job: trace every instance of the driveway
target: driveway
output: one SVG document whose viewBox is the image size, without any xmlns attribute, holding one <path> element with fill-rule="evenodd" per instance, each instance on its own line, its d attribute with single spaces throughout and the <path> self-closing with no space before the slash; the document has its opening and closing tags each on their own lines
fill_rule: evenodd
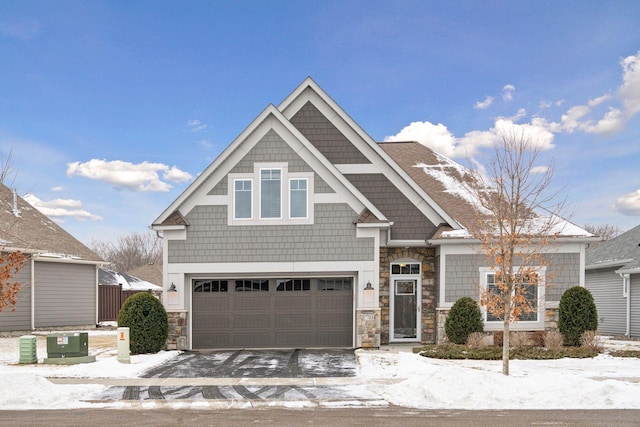
<svg viewBox="0 0 640 427">
<path fill-rule="evenodd" d="M 357 378 L 357 364 L 353 350 L 337 349 L 293 349 L 289 350 L 242 350 L 232 351 L 186 352 L 167 363 L 147 372 L 143 377 L 121 386 L 110 387 L 97 400 L 194 400 L 223 401 L 304 402 L 316 404 L 340 401 L 367 404 L 380 404 L 380 398 Z"/>
</svg>

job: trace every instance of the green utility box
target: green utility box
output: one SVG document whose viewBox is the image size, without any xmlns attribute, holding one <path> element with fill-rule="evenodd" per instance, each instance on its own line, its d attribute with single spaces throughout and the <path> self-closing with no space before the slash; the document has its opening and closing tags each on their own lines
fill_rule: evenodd
<svg viewBox="0 0 640 427">
<path fill-rule="evenodd" d="M 88 356 L 88 333 L 79 333 L 64 334 L 55 334 L 47 336 L 47 350 L 48 358 L 56 358 L 81 357 Z"/>
<path fill-rule="evenodd" d="M 19 337 L 19 364 L 32 364 L 37 363 L 37 357 L 36 336 L 32 335 L 27 335 Z"/>
</svg>

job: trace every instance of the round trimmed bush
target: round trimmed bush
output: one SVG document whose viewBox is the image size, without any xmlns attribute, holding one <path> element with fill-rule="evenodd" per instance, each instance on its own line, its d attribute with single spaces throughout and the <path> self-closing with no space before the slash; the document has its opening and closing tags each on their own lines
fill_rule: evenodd
<svg viewBox="0 0 640 427">
<path fill-rule="evenodd" d="M 594 300 L 590 291 L 583 287 L 579 286 L 575 286 L 566 290 L 562 296 L 559 305 L 559 313 L 558 324 L 559 330 L 563 337 L 564 344 L 568 346 L 579 346 L 582 335 L 586 331 L 595 331 L 598 325 L 597 314 L 597 309 Z"/>
<path fill-rule="evenodd" d="M 118 316 L 118 327 L 129 327 L 130 347 L 131 354 L 135 354 L 156 353 L 164 347 L 168 336 L 168 316 L 161 302 L 151 294 L 144 292 L 140 292 L 135 294 L 128 298 L 122 306 Z"/>
<path fill-rule="evenodd" d="M 448 338 L 451 342 L 458 344 L 465 344 L 470 334 L 476 332 L 483 332 L 483 326 L 481 310 L 477 302 L 473 299 L 469 297 L 464 297 L 457 300 L 452 307 L 445 321 L 445 331 Z"/>
</svg>

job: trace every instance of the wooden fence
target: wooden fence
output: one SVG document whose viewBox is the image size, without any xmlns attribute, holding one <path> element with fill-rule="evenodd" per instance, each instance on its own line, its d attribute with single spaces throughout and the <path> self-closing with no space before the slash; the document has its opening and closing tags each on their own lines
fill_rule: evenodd
<svg viewBox="0 0 640 427">
<path fill-rule="evenodd" d="M 140 292 L 147 292 L 151 293 L 151 291 L 135 290 L 123 290 L 121 285 L 99 285 L 98 306 L 98 321 L 117 321 L 118 315 L 122 304 L 131 296 Z"/>
</svg>

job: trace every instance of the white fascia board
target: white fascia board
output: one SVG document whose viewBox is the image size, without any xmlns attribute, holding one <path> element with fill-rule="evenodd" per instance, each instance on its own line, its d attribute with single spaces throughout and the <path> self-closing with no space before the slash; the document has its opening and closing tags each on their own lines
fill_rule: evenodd
<svg viewBox="0 0 640 427">
<path fill-rule="evenodd" d="M 585 267 L 588 270 L 593 270 L 597 269 L 610 268 L 622 266 L 629 263 L 633 261 L 633 259 L 623 259 L 621 260 L 614 260 L 605 262 L 590 264 Z"/>
<path fill-rule="evenodd" d="M 289 119 L 308 101 L 312 101 L 315 107 L 330 120 L 333 125 L 353 143 L 359 140 L 363 143 L 356 145 L 359 150 L 371 163 L 377 173 L 386 170 L 385 176 L 393 182 L 416 206 L 432 223 L 437 224 L 445 222 L 455 229 L 463 228 L 460 224 L 443 209 L 405 172 L 393 160 L 338 104 L 311 79 L 308 78 L 277 107 Z M 404 191 L 410 188 L 421 200 L 409 197 L 410 192 Z M 396 177 L 402 180 L 394 179 Z"/>
<path fill-rule="evenodd" d="M 313 274 L 331 273 L 336 274 L 346 274 L 363 270 L 369 270 L 375 267 L 376 261 L 372 260 L 370 261 L 347 261 L 325 262 L 275 262 L 241 263 L 171 263 L 165 266 L 168 274 L 212 275 L 226 275 L 243 276 L 259 274 L 274 275 L 280 275 L 288 273 Z"/>
<path fill-rule="evenodd" d="M 154 225 L 150 228 L 156 231 L 169 231 L 182 230 L 187 229 L 185 225 Z"/>
</svg>

